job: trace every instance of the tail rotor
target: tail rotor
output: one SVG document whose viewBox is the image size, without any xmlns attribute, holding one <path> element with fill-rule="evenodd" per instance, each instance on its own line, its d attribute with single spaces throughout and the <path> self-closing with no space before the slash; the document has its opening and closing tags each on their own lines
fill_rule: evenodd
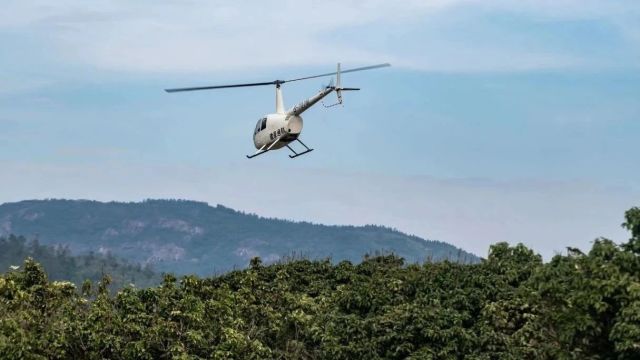
<svg viewBox="0 0 640 360">
<path fill-rule="evenodd" d="M 329 105 L 323 105 L 327 108 L 343 104 L 343 100 L 342 91 L 357 91 L 361 89 L 357 88 L 348 88 L 342 87 L 341 82 L 341 68 L 340 63 L 337 64 L 336 79 L 336 83 L 334 88 L 333 84 L 333 77 L 328 87 L 333 87 L 336 93 L 337 97 L 337 102 L 333 104 Z"/>
</svg>

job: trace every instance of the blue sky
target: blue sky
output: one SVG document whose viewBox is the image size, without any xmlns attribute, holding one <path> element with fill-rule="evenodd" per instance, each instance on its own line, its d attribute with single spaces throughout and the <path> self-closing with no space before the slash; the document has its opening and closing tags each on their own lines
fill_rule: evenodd
<svg viewBox="0 0 640 360">
<path fill-rule="evenodd" d="M 597 235 L 626 241 L 626 235 L 619 227 L 624 209 L 639 203 L 640 187 L 637 138 L 640 131 L 640 4 L 636 1 L 600 1 L 584 0 L 528 1 L 421 0 L 396 3 L 385 1 L 290 1 L 233 3 L 212 1 L 97 1 L 63 0 L 56 2 L 7 0 L 0 15 L 0 162 L 5 174 L 0 179 L 0 202 L 32 198 L 68 197 L 107 200 L 137 200 L 160 197 L 185 198 L 223 204 L 259 214 L 326 223 L 383 224 L 422 236 L 450 242 L 483 255 L 494 241 L 524 242 L 546 256 L 572 245 L 586 248 Z M 274 109 L 274 90 L 269 87 L 167 95 L 162 88 L 296 77 L 331 70 L 339 60 L 347 67 L 391 61 L 393 68 L 344 75 L 345 85 L 363 87 L 362 92 L 345 94 L 345 108 L 315 107 L 306 113 L 303 140 L 317 150 L 293 162 L 281 151 L 249 161 L 243 155 L 253 151 L 251 136 L 256 119 Z M 284 86 L 285 105 L 290 106 L 314 93 L 327 79 Z"/>
</svg>

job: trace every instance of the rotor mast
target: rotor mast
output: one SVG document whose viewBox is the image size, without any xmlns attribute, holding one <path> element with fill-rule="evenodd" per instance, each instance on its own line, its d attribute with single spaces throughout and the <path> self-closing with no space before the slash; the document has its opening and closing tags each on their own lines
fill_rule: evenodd
<svg viewBox="0 0 640 360">
<path fill-rule="evenodd" d="M 276 113 L 280 114 L 284 114 L 286 111 L 284 106 L 283 95 L 282 97 L 281 81 L 276 81 Z"/>
</svg>

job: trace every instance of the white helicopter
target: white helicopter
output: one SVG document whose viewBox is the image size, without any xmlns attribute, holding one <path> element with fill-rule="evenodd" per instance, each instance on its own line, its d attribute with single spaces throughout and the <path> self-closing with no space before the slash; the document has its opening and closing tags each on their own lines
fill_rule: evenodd
<svg viewBox="0 0 640 360">
<path fill-rule="evenodd" d="M 337 103 L 325 107 L 335 106 L 343 103 L 342 91 L 348 91 L 361 90 L 357 88 L 347 88 L 341 86 L 341 73 L 360 71 L 391 66 L 387 63 L 351 69 L 341 71 L 339 62 L 335 72 L 287 80 L 276 80 L 268 82 L 250 83 L 226 85 L 197 87 L 165 89 L 168 93 L 179 92 L 230 88 L 275 85 L 276 89 L 276 113 L 268 114 L 258 120 L 254 132 L 253 139 L 257 152 L 246 157 L 250 159 L 270 151 L 286 147 L 294 153 L 288 157 L 293 158 L 309 153 L 314 150 L 305 145 L 299 138 L 303 127 L 303 120 L 301 114 L 333 91 L 337 93 Z M 301 102 L 289 110 L 285 110 L 282 94 L 281 85 L 284 83 L 336 75 L 336 82 L 333 86 L 333 78 L 330 84 L 324 87 L 315 95 Z M 297 153 L 289 144 L 295 141 L 299 142 L 305 150 Z"/>
</svg>

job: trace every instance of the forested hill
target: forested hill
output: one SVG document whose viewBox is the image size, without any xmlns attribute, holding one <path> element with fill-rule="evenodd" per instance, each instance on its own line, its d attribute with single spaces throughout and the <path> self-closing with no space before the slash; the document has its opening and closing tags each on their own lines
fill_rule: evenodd
<svg viewBox="0 0 640 360">
<path fill-rule="evenodd" d="M 0 205 L 0 236 L 15 234 L 37 239 L 43 244 L 64 244 L 75 254 L 99 253 L 112 255 L 136 263 L 153 265 L 156 270 L 181 274 L 190 273 L 205 275 L 228 270 L 237 267 L 246 267 L 252 257 L 259 257 L 266 263 L 275 262 L 285 256 L 297 255 L 314 259 L 329 257 L 334 261 L 347 260 L 359 262 L 366 253 L 393 252 L 410 262 L 448 259 L 461 262 L 478 262 L 476 256 L 443 242 L 426 240 L 379 226 L 329 226 L 265 218 L 236 211 L 219 205 L 215 207 L 200 202 L 173 200 L 150 200 L 139 203 L 102 202 L 78 200 L 34 200 Z"/>
<path fill-rule="evenodd" d="M 62 246 L 42 245 L 36 240 L 28 240 L 23 237 L 10 235 L 6 238 L 0 237 L 0 272 L 19 268 L 24 259 L 31 258 L 45 267 L 49 279 L 54 281 L 59 280 L 70 281 L 77 285 L 81 285 L 85 281 L 97 282 L 102 279 L 105 274 L 109 275 L 113 289 L 119 289 L 125 286 L 133 285 L 137 287 L 146 287 L 160 283 L 160 275 L 156 273 L 148 266 L 143 267 L 139 264 L 132 264 L 109 255 L 103 255 L 91 253 L 83 255 L 72 255 L 67 247 Z"/>
</svg>

